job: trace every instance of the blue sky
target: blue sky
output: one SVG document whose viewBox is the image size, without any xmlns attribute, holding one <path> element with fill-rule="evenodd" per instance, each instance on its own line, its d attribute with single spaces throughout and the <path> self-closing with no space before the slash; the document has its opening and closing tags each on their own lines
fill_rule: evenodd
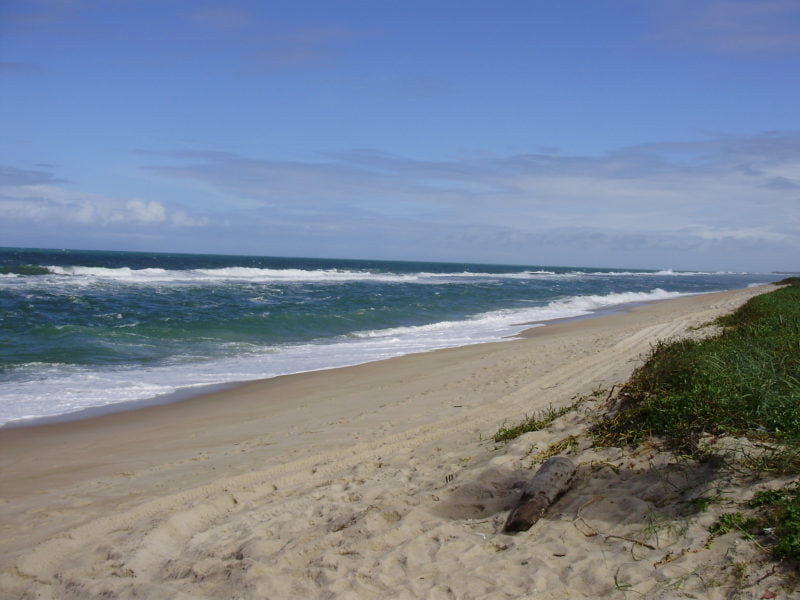
<svg viewBox="0 0 800 600">
<path fill-rule="evenodd" d="M 800 269 L 800 1 L 794 0 L 579 0 L 566 2 L 443 0 L 210 1 L 196 0 L 4 0 L 0 12 L 0 245 L 302 256 L 763 271 Z"/>
</svg>

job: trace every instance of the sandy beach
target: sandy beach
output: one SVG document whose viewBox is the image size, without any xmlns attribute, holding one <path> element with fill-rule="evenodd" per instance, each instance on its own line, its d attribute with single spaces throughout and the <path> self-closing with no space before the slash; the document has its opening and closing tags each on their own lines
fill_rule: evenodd
<svg viewBox="0 0 800 600">
<path fill-rule="evenodd" d="M 708 528 L 724 505 L 705 512 L 691 511 L 691 499 L 712 493 L 734 500 L 753 494 L 758 486 L 669 455 L 653 444 L 634 450 L 592 447 L 585 431 L 615 385 L 623 383 L 657 340 L 707 333 L 711 328 L 696 329 L 772 286 L 763 286 L 651 303 L 608 316 L 549 324 L 528 330 L 522 339 L 406 356 L 358 366 L 275 378 L 180 402 L 73 422 L 0 430 L 0 596 L 4 598 L 312 599 L 335 598 L 469 599 L 530 598 L 758 598 L 781 582 L 761 551 L 730 533 L 710 541 Z M 511 536 L 500 532 L 507 513 L 536 469 L 535 455 L 561 441 L 579 470 L 571 487 L 531 530 Z M 587 395 L 586 401 L 542 431 L 529 433 L 508 444 L 494 443 L 493 435 L 503 423 L 514 423 L 542 408 L 566 406 Z"/>
</svg>

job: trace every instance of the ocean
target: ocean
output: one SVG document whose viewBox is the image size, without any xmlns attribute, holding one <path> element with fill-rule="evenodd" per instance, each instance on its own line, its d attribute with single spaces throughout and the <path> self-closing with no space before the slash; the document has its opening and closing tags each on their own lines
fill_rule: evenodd
<svg viewBox="0 0 800 600">
<path fill-rule="evenodd" d="M 512 338 L 535 322 L 586 315 L 625 304 L 744 287 L 780 278 L 770 274 L 690 272 L 596 268 L 408 262 L 5 248 L 0 250 L 0 425 L 23 424 L 33 418 L 74 416 L 199 393 L 211 386 L 369 362 L 404 354 Z"/>
</svg>

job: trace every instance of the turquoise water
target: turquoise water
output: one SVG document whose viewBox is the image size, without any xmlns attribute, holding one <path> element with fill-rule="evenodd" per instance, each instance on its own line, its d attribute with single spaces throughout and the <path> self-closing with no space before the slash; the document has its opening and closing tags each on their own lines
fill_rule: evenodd
<svg viewBox="0 0 800 600">
<path fill-rule="evenodd" d="M 503 339 L 522 331 L 525 323 L 580 315 L 619 304 L 743 287 L 776 279 L 770 275 L 557 267 L 538 265 L 523 266 L 83 251 L 0 249 L 0 423 L 152 398 L 198 386 L 233 382 L 365 362 L 408 353 Z"/>
</svg>

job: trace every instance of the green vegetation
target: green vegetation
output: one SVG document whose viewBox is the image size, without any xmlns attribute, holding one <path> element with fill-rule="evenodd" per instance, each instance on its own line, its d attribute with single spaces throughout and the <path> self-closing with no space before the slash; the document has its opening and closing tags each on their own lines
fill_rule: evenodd
<svg viewBox="0 0 800 600">
<path fill-rule="evenodd" d="M 762 514 L 758 522 L 759 527 L 766 531 L 770 531 L 777 542 L 772 548 L 773 555 L 779 558 L 789 558 L 800 561 L 800 484 L 796 483 L 783 489 L 759 492 L 750 503 L 750 507 L 757 507 L 762 509 Z"/>
<path fill-rule="evenodd" d="M 776 282 L 777 285 L 789 285 L 796 286 L 800 285 L 800 277 L 790 277 L 783 280 Z"/>
<path fill-rule="evenodd" d="M 702 434 L 732 434 L 776 442 L 789 447 L 800 447 L 800 278 L 790 278 L 790 286 L 753 298 L 732 314 L 717 320 L 724 329 L 721 335 L 700 341 L 690 340 L 658 344 L 645 364 L 635 372 L 620 394 L 622 409 L 616 416 L 604 419 L 592 429 L 595 439 L 604 445 L 637 444 L 652 435 L 662 436 L 674 451 L 696 455 Z"/>
<path fill-rule="evenodd" d="M 718 521 L 709 530 L 714 535 L 722 535 L 731 531 L 738 531 L 747 538 L 757 543 L 756 536 L 763 536 L 774 542 L 771 546 L 773 557 L 800 560 L 800 484 L 797 482 L 783 489 L 759 491 L 747 505 L 758 510 L 754 516 L 747 516 L 740 512 L 721 514 Z"/>
<path fill-rule="evenodd" d="M 577 407 L 579 401 L 570 405 L 557 409 L 550 406 L 546 409 L 539 411 L 532 416 L 527 416 L 519 423 L 511 427 L 502 426 L 494 435 L 495 442 L 508 442 L 524 434 L 529 432 L 542 430 L 554 421 Z"/>
<path fill-rule="evenodd" d="M 720 515 L 718 522 L 710 527 L 710 532 L 715 535 L 723 535 L 731 531 L 738 530 L 749 535 L 748 530 L 752 528 L 756 525 L 756 521 L 740 512 L 724 513 Z"/>
<path fill-rule="evenodd" d="M 713 504 L 718 503 L 723 499 L 719 496 L 701 496 L 691 500 L 691 504 L 695 507 L 698 512 L 703 512 L 707 510 Z"/>
<path fill-rule="evenodd" d="M 658 344 L 645 364 L 636 371 L 620 393 L 620 409 L 615 415 L 604 418 L 591 429 L 595 442 L 601 445 L 635 445 L 652 436 L 659 436 L 674 452 L 704 458 L 701 436 L 727 434 L 748 438 L 763 446 L 763 450 L 743 457 L 742 463 L 754 472 L 770 471 L 800 475 L 800 278 L 792 277 L 779 282 L 787 287 L 753 298 L 733 313 L 717 320 L 715 324 L 724 328 L 720 335 L 700 341 L 688 340 Z M 796 482 L 781 489 L 758 493 L 749 504 L 755 515 L 738 512 L 722 514 L 710 532 L 716 536 L 735 530 L 755 542 L 757 536 L 767 536 L 774 557 L 800 560 L 800 483 Z M 697 498 L 698 509 L 708 508 L 707 498 Z"/>
</svg>

